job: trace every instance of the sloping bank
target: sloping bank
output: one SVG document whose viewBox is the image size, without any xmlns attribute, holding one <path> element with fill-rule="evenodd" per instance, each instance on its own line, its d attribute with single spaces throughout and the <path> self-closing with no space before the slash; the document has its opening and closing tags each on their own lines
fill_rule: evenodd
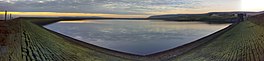
<svg viewBox="0 0 264 61">
<path fill-rule="evenodd" d="M 166 51 L 150 55 L 145 56 L 141 56 L 124 53 L 111 50 L 88 44 L 57 33 L 52 31 L 47 31 L 47 29 L 45 29 L 35 24 L 31 23 L 32 22 L 37 21 L 35 22 L 44 21 L 39 19 L 34 19 L 34 21 L 31 19 L 18 19 L 9 23 L 16 23 L 9 27 L 9 30 L 15 30 L 19 29 L 20 30 L 16 32 L 18 33 L 10 34 L 9 38 L 11 38 L 10 40 L 16 39 L 15 40 L 17 41 L 10 42 L 9 52 L 4 55 L 1 55 L 0 58 L 4 58 L 1 56 L 7 56 L 8 58 L 2 60 L 10 60 L 10 56 L 14 60 L 27 60 L 25 61 L 32 60 L 41 60 L 45 61 L 49 60 L 64 61 L 62 60 L 69 61 L 127 61 L 144 60 L 148 61 L 153 60 L 151 61 L 170 60 L 175 60 L 184 61 L 200 59 L 203 60 L 212 60 L 221 59 L 226 60 L 226 59 L 221 57 L 228 57 L 230 57 L 224 54 L 227 53 L 233 53 L 233 51 L 241 50 L 241 49 L 245 52 L 250 51 L 248 52 L 253 52 L 252 51 L 245 49 L 246 51 L 243 50 L 243 48 L 238 49 L 234 49 L 231 51 L 226 51 L 228 47 L 229 48 L 237 48 L 236 44 L 243 44 L 241 45 L 250 44 L 248 43 L 238 43 L 246 40 L 241 40 L 244 38 L 248 38 L 252 36 L 250 35 L 244 35 L 243 37 L 237 38 L 232 35 L 242 34 L 244 33 L 239 33 L 239 31 L 248 31 L 246 30 L 242 30 L 239 28 L 246 26 L 250 25 L 254 25 L 254 27 L 249 27 L 255 29 L 255 25 L 249 21 L 242 22 L 235 26 L 235 25 L 230 26 L 227 28 L 206 37 L 198 40 L 194 42 Z M 264 52 L 263 51 L 258 49 L 259 50 L 254 50 L 253 53 L 255 51 L 259 52 L 260 51 Z M 245 34 L 247 34 L 251 32 L 256 32 L 251 29 L 253 31 L 249 31 Z M 45 19 L 48 20 L 60 20 L 58 19 Z M 238 56 L 235 58 L 239 58 L 244 57 L 244 56 Z M 230 42 L 230 40 L 235 40 L 237 41 Z M 211 58 L 213 57 L 220 57 L 222 58 Z M 22 36 L 20 37 L 12 37 L 14 36 Z M 263 46 L 262 45 L 258 47 L 255 48 L 259 48 Z M 249 57 L 248 56 L 245 56 L 245 59 Z M 215 53 L 221 54 L 223 55 L 218 55 Z M 249 56 L 251 59 L 252 55 Z M 226 42 L 224 43 L 219 43 L 221 42 Z M 212 46 L 207 46 L 209 45 L 214 45 Z M 222 50 L 218 50 L 221 49 L 222 47 Z M 233 30 L 238 30 L 236 31 Z M 251 45 L 254 46 L 256 45 Z"/>
<path fill-rule="evenodd" d="M 84 47 L 89 49 L 92 50 L 96 51 L 100 53 L 107 54 L 113 56 L 120 57 L 132 60 L 158 60 L 156 61 L 163 60 L 168 60 L 166 59 L 171 58 L 179 55 L 183 53 L 188 51 L 189 50 L 198 46 L 211 40 L 212 40 L 222 34 L 230 29 L 234 26 L 236 25 L 234 24 L 230 26 L 225 29 L 221 30 L 220 31 L 208 36 L 191 43 L 187 44 L 183 46 L 172 49 L 167 51 L 161 52 L 155 54 L 144 56 L 135 55 L 126 53 L 124 53 L 112 50 L 100 47 L 80 41 L 67 36 L 65 36 L 56 32 L 54 32 L 50 30 L 46 29 L 47 30 L 52 33 L 57 35 L 68 41 L 66 42 L 70 42 L 76 45 Z M 48 22 L 44 21 L 45 22 L 33 20 L 31 18 L 31 22 L 38 24 L 40 24 L 52 22 L 53 21 L 46 21 Z M 44 27 L 43 29 L 45 29 Z M 102 58 L 104 58 L 103 56 Z"/>
<path fill-rule="evenodd" d="M 172 61 L 264 61 L 264 14 L 260 14 L 262 15 L 259 15 L 251 17 L 246 21 L 240 23 L 236 26 L 228 31 L 222 35 L 216 38 L 210 42 L 202 45 L 202 46 L 195 48 L 186 53 L 183 54 L 175 58 L 169 59 Z"/>
<path fill-rule="evenodd" d="M 6 21 L 2 24 L 1 22 L 1 28 L 4 24 L 4 28 L 2 28 L 0 33 L 1 37 L 0 39 L 5 41 L 4 42 L 0 42 L 1 43 L 0 56 L 0 61 L 127 61 L 131 60 L 124 57 L 121 57 L 107 54 L 78 45 L 69 41 L 67 41 L 68 39 L 63 38 L 44 29 L 35 24 L 31 23 L 32 20 L 16 19 L 11 21 Z M 58 20 L 56 19 L 45 19 L 48 20 Z M 5 35 L 5 37 L 2 36 Z M 36 21 L 38 20 L 33 20 Z"/>
</svg>

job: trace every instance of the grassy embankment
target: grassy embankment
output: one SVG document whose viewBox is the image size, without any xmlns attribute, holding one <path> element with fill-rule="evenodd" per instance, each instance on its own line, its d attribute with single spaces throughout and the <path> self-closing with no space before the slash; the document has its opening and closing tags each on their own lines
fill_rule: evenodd
<svg viewBox="0 0 264 61">
<path fill-rule="evenodd" d="M 251 17 L 246 21 L 240 23 L 232 29 L 228 31 L 222 35 L 212 41 L 201 46 L 197 48 L 193 49 L 188 52 L 170 60 L 175 61 L 263 61 L 264 59 L 264 19 L 264 15 L 259 15 L 257 16 Z"/>
<path fill-rule="evenodd" d="M 19 19 L 11 21 L 6 22 L 0 21 L 0 48 L 1 46 L 0 53 L 0 61 L 18 61 L 25 60 L 23 61 L 36 60 L 48 61 L 51 60 L 60 61 L 64 60 L 69 61 L 129 61 L 145 59 L 148 60 L 154 59 L 156 57 L 138 57 L 127 55 L 106 51 L 102 49 L 94 47 L 87 47 L 81 46 L 53 33 L 50 32 L 42 28 L 35 24 L 31 23 L 35 21 L 37 22 L 45 20 L 41 19 L 31 20 Z M 185 53 L 178 56 L 172 57 L 168 59 L 159 58 L 159 59 L 175 61 L 201 61 L 208 60 L 206 61 L 219 60 L 224 61 L 229 60 L 233 61 L 234 60 L 244 60 L 248 61 L 257 60 L 263 60 L 264 54 L 264 48 L 263 50 L 264 44 L 264 36 L 263 38 L 264 32 L 264 28 L 262 16 L 257 16 L 249 19 L 249 21 L 245 21 L 238 24 L 238 25 L 226 32 L 222 35 L 212 40 Z M 57 19 L 44 19 L 47 20 L 59 20 Z M 260 18 L 262 19 L 255 19 Z"/>
<path fill-rule="evenodd" d="M 27 20 L 26 21 L 21 19 L 15 19 L 17 20 L 9 21 L 1 21 L 0 32 L 0 44 L 1 42 L 0 48 L 1 46 L 0 55 L 0 61 L 23 61 L 21 60 L 28 61 L 36 61 L 34 60 L 41 61 L 129 61 L 126 58 L 103 53 L 102 52 L 83 47 L 76 44 L 70 42 L 63 38 L 51 33 L 52 32 L 47 31 L 39 26 L 34 24 Z M 58 20 L 56 19 L 43 19 L 46 20 Z M 33 21 L 39 21 L 37 20 L 30 20 Z"/>
</svg>

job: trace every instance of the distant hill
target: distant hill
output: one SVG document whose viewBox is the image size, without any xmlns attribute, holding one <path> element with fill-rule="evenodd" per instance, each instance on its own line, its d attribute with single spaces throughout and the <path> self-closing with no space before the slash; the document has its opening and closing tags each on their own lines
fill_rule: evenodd
<svg viewBox="0 0 264 61">
<path fill-rule="evenodd" d="M 165 15 L 158 15 L 147 17 L 150 18 L 163 19 L 174 18 L 178 17 L 176 18 L 180 17 L 184 17 L 195 16 L 202 16 L 206 14 L 167 14 Z"/>
<path fill-rule="evenodd" d="M 250 19 L 252 19 L 250 20 L 256 24 L 264 26 L 264 14 L 258 14 L 260 15 L 256 15 L 249 18 Z"/>
<path fill-rule="evenodd" d="M 234 22 L 239 19 L 236 18 L 238 18 L 238 14 L 244 13 L 248 15 L 249 16 L 257 15 L 262 13 L 264 12 L 209 12 L 211 13 L 199 14 L 174 14 L 158 15 L 148 17 L 148 19 L 157 19 L 161 20 L 174 21 L 197 21 L 212 22 L 222 22 L 227 23 L 225 22 L 229 23 Z"/>
<path fill-rule="evenodd" d="M 85 18 L 104 18 L 104 17 L 92 16 L 78 16 L 74 17 L 75 16 L 71 17 L 57 17 L 59 18 L 72 19 Z"/>
<path fill-rule="evenodd" d="M 205 22 L 218 23 L 230 23 L 237 19 L 237 16 L 236 15 L 226 14 L 210 14 L 206 13 L 208 14 L 173 14 L 165 15 L 161 15 L 151 16 L 147 18 L 150 19 L 156 19 L 170 21 L 201 21 Z"/>
<path fill-rule="evenodd" d="M 75 16 L 71 17 L 58 17 L 58 18 L 66 20 L 78 20 L 81 19 L 79 20 L 86 19 L 100 19 L 105 17 L 90 16 L 79 16 L 73 17 Z"/>
<path fill-rule="evenodd" d="M 252 16 L 257 15 L 264 13 L 264 11 L 258 12 L 250 12 L 242 11 L 239 11 L 235 12 L 211 12 L 207 14 L 213 14 L 226 15 L 239 14 L 244 13 L 248 15 L 248 16 Z"/>
</svg>

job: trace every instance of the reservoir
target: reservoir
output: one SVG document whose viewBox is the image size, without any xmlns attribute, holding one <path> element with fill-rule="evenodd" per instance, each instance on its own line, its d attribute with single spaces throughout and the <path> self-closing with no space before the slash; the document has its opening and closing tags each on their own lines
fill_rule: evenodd
<svg viewBox="0 0 264 61">
<path fill-rule="evenodd" d="M 189 43 L 206 36 L 218 31 L 230 25 L 231 24 L 209 24 L 202 22 L 182 22 L 172 21 L 152 20 L 76 20 L 72 21 L 62 21 L 48 25 L 44 26 L 46 28 L 62 34 L 87 43 L 114 50 L 122 52 L 140 55 L 146 55 L 155 53 L 171 49 L 185 44 Z"/>
</svg>

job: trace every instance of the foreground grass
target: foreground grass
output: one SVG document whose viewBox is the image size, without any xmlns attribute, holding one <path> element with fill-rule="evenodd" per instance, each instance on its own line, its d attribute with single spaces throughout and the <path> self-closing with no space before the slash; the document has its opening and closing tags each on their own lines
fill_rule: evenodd
<svg viewBox="0 0 264 61">
<path fill-rule="evenodd" d="M 48 31 L 37 25 L 31 22 L 38 23 L 42 24 L 41 20 L 42 21 L 54 22 L 51 20 L 59 20 L 57 19 L 19 19 L 11 21 L 0 21 L 0 61 L 140 61 L 162 61 L 160 60 L 169 61 L 226 61 L 263 61 L 264 53 L 264 26 L 261 19 L 252 18 L 254 19 L 249 19 L 249 21 L 245 21 L 240 23 L 233 28 L 222 34 L 218 37 L 187 52 L 178 56 L 172 57 L 178 52 L 164 52 L 159 55 L 155 56 L 132 56 L 120 53 L 117 53 L 91 46 L 85 47 L 69 41 L 69 40 Z M 264 18 L 263 16 L 259 18 Z"/>
<path fill-rule="evenodd" d="M 172 59 L 170 60 L 175 61 L 263 61 L 264 59 L 264 26 L 256 24 L 253 21 L 253 19 L 250 19 L 247 21 L 242 22 L 232 29 L 214 40 L 213 41 L 203 45 L 200 47 L 194 49 L 182 55 Z M 256 20 L 259 21 L 263 21 L 261 20 Z"/>
<path fill-rule="evenodd" d="M 9 31 L 11 32 L 1 32 L 0 34 L 3 35 L 8 35 L 4 37 L 2 36 L 0 37 L 5 39 L 2 39 L 6 41 L 0 43 L 3 44 L 0 46 L 1 48 L 0 53 L 1 51 L 0 60 L 1 61 L 127 61 L 127 59 L 115 56 L 113 56 L 106 54 L 77 45 L 70 42 L 65 41 L 65 39 L 58 36 L 48 31 L 47 31 L 40 27 L 28 21 L 10 21 L 4 23 L 9 25 L 7 25 L 4 30 Z M 13 31 L 16 30 L 18 31 Z"/>
</svg>

